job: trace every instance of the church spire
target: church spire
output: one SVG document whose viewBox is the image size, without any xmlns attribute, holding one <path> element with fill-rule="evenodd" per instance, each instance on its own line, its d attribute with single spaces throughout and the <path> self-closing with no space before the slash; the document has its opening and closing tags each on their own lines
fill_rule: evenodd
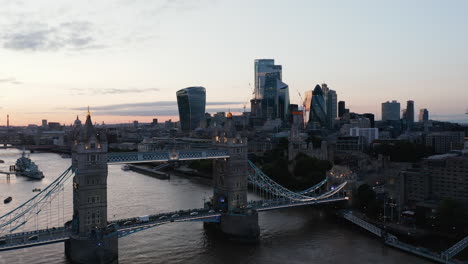
<svg viewBox="0 0 468 264">
<path fill-rule="evenodd" d="M 90 117 L 90 109 L 88 104 L 87 118 L 88 117 Z"/>
</svg>

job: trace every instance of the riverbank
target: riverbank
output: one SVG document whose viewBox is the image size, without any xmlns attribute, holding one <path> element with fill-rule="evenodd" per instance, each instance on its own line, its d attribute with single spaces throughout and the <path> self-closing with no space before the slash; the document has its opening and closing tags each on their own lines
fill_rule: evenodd
<svg viewBox="0 0 468 264">
<path fill-rule="evenodd" d="M 439 249 L 429 248 L 423 247 L 417 244 L 403 242 L 399 240 L 405 237 L 398 237 L 391 233 L 390 229 L 386 228 L 388 226 L 381 228 L 368 221 L 364 220 L 365 217 L 361 213 L 350 210 L 342 210 L 337 213 L 337 215 L 348 221 L 353 224 L 365 230 L 382 239 L 383 243 L 387 245 L 418 256 L 440 263 L 459 263 L 459 260 L 465 260 L 462 255 L 456 254 L 452 256 L 447 256 L 450 254 L 448 249 L 452 249 L 452 244 L 450 248 Z M 457 259 L 451 259 L 456 256 L 458 255 Z"/>
</svg>

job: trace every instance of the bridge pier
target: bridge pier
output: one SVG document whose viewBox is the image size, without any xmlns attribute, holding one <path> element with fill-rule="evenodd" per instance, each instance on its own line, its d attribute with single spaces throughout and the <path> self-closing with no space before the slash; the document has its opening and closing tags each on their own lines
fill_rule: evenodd
<svg viewBox="0 0 468 264">
<path fill-rule="evenodd" d="M 99 239 L 79 238 L 70 237 L 70 239 L 65 242 L 65 254 L 69 261 L 73 263 L 80 264 L 114 264 L 118 263 L 118 235 L 112 235 L 114 236 Z"/>
<path fill-rule="evenodd" d="M 245 214 L 226 214 L 221 216 L 221 220 L 219 226 L 220 231 L 230 239 L 238 241 L 247 242 L 253 242 L 257 241 L 259 237 L 260 231 L 258 223 L 258 214 L 256 211 L 250 210 L 251 211 Z"/>
</svg>

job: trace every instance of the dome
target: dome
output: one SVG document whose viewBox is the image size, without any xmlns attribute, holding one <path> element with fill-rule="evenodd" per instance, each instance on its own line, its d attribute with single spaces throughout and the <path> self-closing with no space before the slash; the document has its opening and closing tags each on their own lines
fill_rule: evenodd
<svg viewBox="0 0 468 264">
<path fill-rule="evenodd" d="M 226 116 L 226 117 L 230 119 L 231 117 L 232 119 L 232 115 L 233 116 L 231 112 L 228 112 Z"/>
<path fill-rule="evenodd" d="M 312 91 L 312 95 L 323 95 L 323 92 L 321 87 L 319 87 L 321 86 L 317 84 L 315 87 L 313 93 Z"/>
<path fill-rule="evenodd" d="M 320 86 L 320 85 L 317 84 L 314 89 L 313 91 L 313 95 L 323 95 L 323 92 Z"/>
</svg>

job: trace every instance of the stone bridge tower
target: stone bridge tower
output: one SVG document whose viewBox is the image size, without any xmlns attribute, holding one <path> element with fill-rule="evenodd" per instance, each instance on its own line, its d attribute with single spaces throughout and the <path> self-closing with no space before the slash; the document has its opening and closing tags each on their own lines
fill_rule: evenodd
<svg viewBox="0 0 468 264">
<path fill-rule="evenodd" d="M 218 159 L 213 161 L 213 184 L 214 188 L 213 199 L 213 205 L 216 210 L 222 210 L 221 223 L 217 226 L 221 231 L 232 238 L 244 240 L 248 240 L 257 239 L 259 234 L 258 215 L 256 211 L 247 208 L 247 191 L 248 187 L 247 168 L 247 137 L 236 131 L 232 119 L 232 114 L 228 112 L 227 120 L 223 129 L 217 131 L 213 140 L 213 145 L 218 149 L 226 150 L 229 154 L 230 158 L 224 159 Z"/>
<path fill-rule="evenodd" d="M 65 251 L 68 258 L 74 263 L 116 263 L 118 258 L 118 237 L 116 231 L 111 227 L 107 228 L 107 177 L 108 173 L 107 166 L 107 141 L 104 134 L 100 135 L 97 133 L 92 123 L 90 114 L 88 110 L 87 118 L 84 126 L 81 127 L 75 136 L 72 148 L 72 165 L 75 175 L 73 179 L 73 217 L 71 225 L 72 233 L 70 240 L 65 243 Z"/>
</svg>

